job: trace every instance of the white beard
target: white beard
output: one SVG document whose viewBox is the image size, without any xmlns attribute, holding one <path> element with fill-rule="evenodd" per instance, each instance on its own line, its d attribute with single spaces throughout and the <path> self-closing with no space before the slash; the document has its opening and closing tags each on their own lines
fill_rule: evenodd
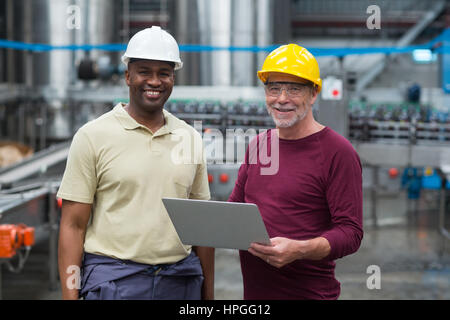
<svg viewBox="0 0 450 320">
<path fill-rule="evenodd" d="M 277 103 L 276 103 L 267 107 L 268 112 L 272 117 L 277 128 L 287 128 L 291 127 L 299 122 L 305 118 L 309 110 L 305 102 L 303 105 L 304 109 L 304 113 L 299 113 L 298 107 L 297 109 L 296 107 L 295 114 L 295 115 L 289 118 L 285 119 L 281 119 L 274 116 L 272 107 L 283 108 L 290 107 L 293 105 L 287 105 L 281 106 Z"/>
</svg>

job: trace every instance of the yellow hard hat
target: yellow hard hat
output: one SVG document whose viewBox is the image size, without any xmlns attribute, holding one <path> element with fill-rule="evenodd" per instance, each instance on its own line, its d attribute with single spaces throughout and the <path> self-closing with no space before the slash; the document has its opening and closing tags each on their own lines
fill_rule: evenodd
<svg viewBox="0 0 450 320">
<path fill-rule="evenodd" d="M 290 44 L 281 46 L 270 53 L 265 60 L 263 65 L 262 70 L 258 71 L 258 76 L 263 83 L 266 83 L 268 77 L 268 73 L 272 72 L 276 72 L 290 74 L 312 82 L 317 85 L 318 92 L 320 92 L 322 85 L 322 81 L 320 77 L 320 72 L 318 64 L 315 58 L 307 49 L 295 44 Z"/>
</svg>

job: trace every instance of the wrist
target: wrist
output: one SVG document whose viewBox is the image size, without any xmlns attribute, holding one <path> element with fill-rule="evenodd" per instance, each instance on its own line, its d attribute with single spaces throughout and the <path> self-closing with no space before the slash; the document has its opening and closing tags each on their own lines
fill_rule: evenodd
<svg viewBox="0 0 450 320">
<path fill-rule="evenodd" d="M 314 239 L 315 241 L 315 246 L 316 246 L 314 258 L 317 260 L 320 260 L 326 257 L 330 254 L 331 248 L 329 243 L 327 239 L 323 237 L 318 237 Z"/>
<path fill-rule="evenodd" d="M 298 241 L 302 243 L 300 247 L 300 252 L 301 258 L 305 259 L 316 260 L 320 260 L 324 258 L 330 254 L 331 248 L 327 239 L 323 237 L 319 237 L 311 239 L 304 241 Z"/>
</svg>

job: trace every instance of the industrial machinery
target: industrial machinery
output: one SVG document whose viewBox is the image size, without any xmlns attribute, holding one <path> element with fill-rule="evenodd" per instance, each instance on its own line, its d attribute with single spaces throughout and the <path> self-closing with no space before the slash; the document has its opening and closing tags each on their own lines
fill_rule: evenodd
<svg viewBox="0 0 450 320">
<path fill-rule="evenodd" d="M 62 143 L 37 152 L 33 156 L 13 165 L 0 169 L 0 265 L 5 264 L 10 272 L 20 272 L 27 259 L 33 244 L 38 243 L 48 242 L 49 254 L 49 278 L 50 288 L 55 289 L 58 281 L 57 266 L 57 236 L 59 225 L 59 214 L 60 208 L 55 197 L 65 165 L 70 144 Z M 0 299 L 1 297 L 1 285 L 0 287 Z"/>
<path fill-rule="evenodd" d="M 23 268 L 25 263 L 28 258 L 32 246 L 35 242 L 34 233 L 34 227 L 28 227 L 24 224 L 15 225 L 11 224 L 0 224 L 0 265 L 5 264 L 10 272 L 19 273 Z M 16 256 L 18 261 L 14 267 L 12 261 Z M 1 286 L 0 288 L 0 299 L 1 297 Z M 3 198 L 1 202 L 5 201 Z M 1 275 L 1 269 L 0 271 L 0 277 Z"/>
<path fill-rule="evenodd" d="M 25 226 L 24 224 L 15 225 L 7 224 L 2 224 L 0 227 L 0 258 L 11 258 L 16 255 L 17 251 L 22 247 L 24 247 L 28 250 L 34 243 L 34 228 Z"/>
<path fill-rule="evenodd" d="M 429 106 L 406 102 L 401 104 L 388 103 L 382 104 L 374 104 L 360 103 L 352 102 L 349 107 L 349 138 L 353 140 L 377 142 L 381 143 L 410 144 L 448 144 L 450 141 L 450 120 L 449 111 L 440 111 Z"/>
<path fill-rule="evenodd" d="M 176 83 L 166 109 L 198 130 L 202 135 L 207 156 L 208 178 L 213 199 L 226 201 L 232 190 L 249 141 L 260 132 L 275 125 L 266 110 L 263 90 L 256 78 L 255 66 L 261 66 L 267 52 L 254 48 L 272 45 L 274 40 L 286 42 L 289 28 L 309 23 L 309 29 L 319 27 L 312 11 L 319 5 L 312 1 L 295 1 L 296 12 L 290 13 L 285 1 L 275 3 L 271 0 L 246 1 L 234 0 L 221 2 L 219 10 L 207 0 L 166 1 L 53 0 L 7 0 L 0 7 L 1 38 L 23 45 L 18 50 L 10 48 L 0 50 L 0 139 L 16 141 L 29 146 L 36 153 L 19 163 L 0 169 L 0 262 L 6 262 L 20 254 L 35 242 L 49 241 L 49 276 L 51 288 L 55 288 L 58 280 L 56 249 L 60 207 L 55 197 L 64 168 L 73 134 L 83 125 L 112 109 L 116 103 L 128 101 L 128 89 L 123 80 L 123 67 L 119 61 L 119 49 L 111 44 L 125 43 L 138 30 L 151 25 L 158 25 L 170 30 L 182 44 L 196 43 L 207 47 L 202 52 L 193 52 L 188 45 L 182 55 L 185 66 L 177 72 Z M 450 177 L 450 119 L 448 98 L 420 103 L 420 88 L 411 87 L 406 98 L 381 102 L 363 98 L 361 93 L 372 79 L 381 73 L 388 60 L 387 55 L 371 60 L 379 65 L 372 71 L 344 72 L 344 58 L 337 56 L 339 70 L 329 71 L 325 60 L 322 77 L 329 75 L 344 82 L 331 101 L 319 96 L 313 110 L 317 119 L 348 138 L 360 156 L 364 169 L 364 187 L 372 197 L 372 223 L 377 226 L 376 201 L 380 186 L 389 184 L 396 191 L 403 187 L 412 195 L 416 193 L 415 182 L 423 178 L 422 168 L 433 167 L 438 182 L 433 185 L 440 190 L 440 231 L 446 238 L 450 237 L 445 225 L 447 190 Z M 410 44 L 425 26 L 442 11 L 442 2 L 432 15 L 426 15 L 423 21 L 413 21 L 396 32 L 404 35 L 396 44 L 399 48 Z M 347 65 L 367 65 L 353 57 Z M 447 67 L 450 54 L 442 57 L 442 65 Z M 399 8 L 399 16 L 389 17 L 393 22 L 402 16 Z M 294 15 L 292 22 L 283 17 Z M 22 229 L 22 224 L 34 229 Z M 278 19 L 270 18 L 273 11 Z M 329 26 L 329 33 L 336 28 Z M 229 49 L 212 50 L 216 47 Z"/>
</svg>

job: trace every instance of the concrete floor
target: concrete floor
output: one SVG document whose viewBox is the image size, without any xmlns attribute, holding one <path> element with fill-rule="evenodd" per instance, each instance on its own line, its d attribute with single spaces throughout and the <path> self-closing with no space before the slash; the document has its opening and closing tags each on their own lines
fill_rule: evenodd
<svg viewBox="0 0 450 320">
<path fill-rule="evenodd" d="M 416 213 L 407 212 L 408 205 L 404 193 L 379 197 L 377 211 L 379 227 L 373 228 L 370 213 L 370 198 L 364 198 L 364 214 L 365 234 L 360 249 L 354 254 L 337 260 L 336 277 L 341 283 L 341 299 L 446 299 L 450 299 L 450 241 L 444 239 L 437 231 L 437 193 L 433 191 L 423 193 L 417 204 Z M 34 247 L 22 273 L 12 274 L 3 267 L 2 278 L 3 299 L 61 299 L 60 290 L 49 291 L 48 272 L 48 245 L 44 242 Z M 215 291 L 216 299 L 242 299 L 242 280 L 237 252 L 234 250 L 216 249 L 216 274 Z M 369 288 L 373 281 L 372 266 L 378 267 L 381 275 L 379 288 Z"/>
</svg>

